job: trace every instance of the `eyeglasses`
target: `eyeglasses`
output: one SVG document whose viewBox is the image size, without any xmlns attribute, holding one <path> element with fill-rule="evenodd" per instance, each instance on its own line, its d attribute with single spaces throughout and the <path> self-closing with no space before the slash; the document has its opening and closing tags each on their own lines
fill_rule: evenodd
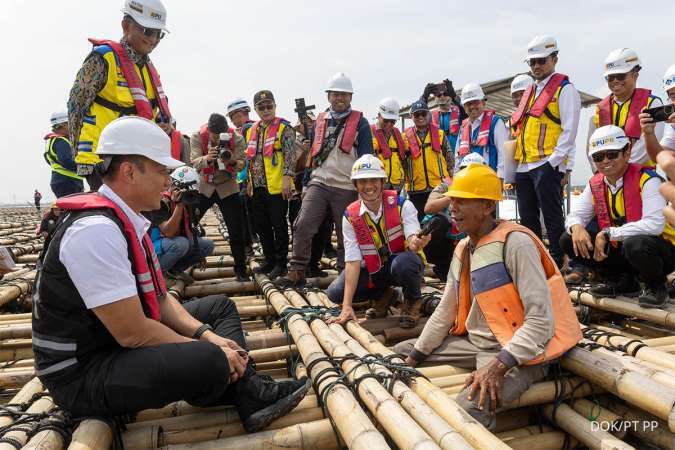
<svg viewBox="0 0 675 450">
<path fill-rule="evenodd" d="M 545 58 L 532 58 L 528 60 L 528 65 L 531 67 L 533 67 L 537 65 L 541 65 L 542 66 L 546 64 L 548 59 L 548 57 L 543 57 Z"/>
<path fill-rule="evenodd" d="M 613 160 L 618 159 L 619 155 L 623 153 L 623 150 L 612 150 L 594 154 L 592 156 L 593 161 L 597 163 L 604 161 L 605 157 L 609 160 Z"/>
<path fill-rule="evenodd" d="M 165 37 L 166 33 L 166 32 L 160 29 L 148 28 L 142 26 L 132 19 L 131 19 L 134 25 L 141 30 L 145 37 L 156 37 L 160 40 L 161 40 Z"/>
<path fill-rule="evenodd" d="M 426 117 L 427 115 L 427 111 L 420 111 L 413 113 L 413 115 L 416 118 Z"/>
<path fill-rule="evenodd" d="M 623 81 L 628 77 L 629 73 L 620 73 L 616 74 L 611 74 L 604 77 L 607 82 L 618 81 Z"/>
<path fill-rule="evenodd" d="M 396 120 L 392 119 L 383 119 L 383 123 L 388 124 L 392 124 L 392 125 L 396 123 Z"/>
<path fill-rule="evenodd" d="M 275 106 L 275 104 L 273 103 L 263 103 L 265 104 L 260 104 L 256 105 L 256 109 L 260 110 L 261 111 L 273 110 Z"/>
</svg>

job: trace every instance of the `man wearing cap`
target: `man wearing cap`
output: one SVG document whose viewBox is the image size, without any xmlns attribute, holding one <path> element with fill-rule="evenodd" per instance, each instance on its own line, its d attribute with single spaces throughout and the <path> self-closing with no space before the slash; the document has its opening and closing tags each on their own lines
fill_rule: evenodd
<svg viewBox="0 0 675 450">
<path fill-rule="evenodd" d="M 418 221 L 424 217 L 424 207 L 431 191 L 444 179 L 449 177 L 446 158 L 451 161 L 451 167 L 454 167 L 454 159 L 445 134 L 438 126 L 430 122 L 428 105 L 423 100 L 417 100 L 411 106 L 410 111 L 413 117 L 414 126 L 406 129 L 404 135 L 404 141 L 409 152 L 407 166 L 408 174 L 407 178 L 409 198 L 418 212 Z"/>
<path fill-rule="evenodd" d="M 353 93 L 352 81 L 341 71 L 330 77 L 326 91 L 330 106 L 328 110 L 319 114 L 315 123 L 313 142 L 310 150 L 309 175 L 307 184 L 303 191 L 304 198 L 293 228 L 293 245 L 292 256 L 287 277 L 280 280 L 282 284 L 298 285 L 304 282 L 306 268 L 311 252 L 311 242 L 327 215 L 333 216 L 338 243 L 337 267 L 341 270 L 344 266 L 344 254 L 342 230 L 342 215 L 346 207 L 356 199 L 357 195 L 354 185 L 350 181 L 351 168 L 355 160 L 362 155 L 373 153 L 371 129 L 368 121 L 361 112 L 352 109 L 351 104 Z"/>
<path fill-rule="evenodd" d="M 513 78 L 510 88 L 510 92 L 514 107 L 518 108 L 523 95 L 525 91 L 528 87 L 534 83 L 534 81 L 530 75 L 526 74 L 519 74 Z"/>
<path fill-rule="evenodd" d="M 371 130 L 373 137 L 373 148 L 378 158 L 382 161 L 387 178 L 385 182 L 385 189 L 393 189 L 400 192 L 403 187 L 405 180 L 404 162 L 406 154 L 406 149 L 402 135 L 400 131 L 395 124 L 399 117 L 399 113 L 400 107 L 398 102 L 391 98 L 385 98 L 379 103 L 378 110 L 377 122 L 371 125 Z"/>
<path fill-rule="evenodd" d="M 387 175 L 380 160 L 373 155 L 364 155 L 355 162 L 352 169 L 351 179 L 358 191 L 359 199 L 347 206 L 342 219 L 346 266 L 337 279 L 332 282 L 326 292 L 331 301 L 343 305 L 340 316 L 329 321 L 342 324 L 356 319 L 352 304 L 354 300 L 378 298 L 373 309 L 369 312 L 371 317 L 384 317 L 393 298 L 392 291 L 387 289 L 392 285 L 402 286 L 404 301 L 400 326 L 406 328 L 415 327 L 421 315 L 421 286 L 423 281 L 424 265 L 419 253 L 430 240 L 430 236 L 417 236 L 420 229 L 416 211 L 411 202 L 401 197 L 394 190 L 383 190 Z"/>
<path fill-rule="evenodd" d="M 252 199 L 252 212 L 256 232 L 259 237 L 265 259 L 264 264 L 256 269 L 256 273 L 266 273 L 271 280 L 287 273 L 288 235 L 288 201 L 293 194 L 293 180 L 295 168 L 295 131 L 288 121 L 276 116 L 276 104 L 272 91 L 262 90 L 254 95 L 254 107 L 261 120 L 255 123 L 247 129 L 245 137 L 247 144 L 246 156 L 248 164 L 248 192 Z"/>
<path fill-rule="evenodd" d="M 641 113 L 639 116 L 647 153 L 652 161 L 656 161 L 656 155 L 662 150 L 675 151 L 675 113 L 671 114 L 665 122 L 663 136 L 660 142 L 657 132 L 659 123 L 655 123 L 652 117 L 647 113 Z M 675 64 L 673 64 L 667 70 L 663 78 L 663 88 L 671 104 L 675 106 Z"/>
<path fill-rule="evenodd" d="M 459 131 L 461 123 L 467 116 L 453 87 L 452 83 L 449 79 L 445 79 L 442 83 L 435 84 L 431 83 L 427 84 L 420 99 L 429 105 L 429 97 L 433 94 L 436 100 L 436 105 L 438 108 L 431 111 L 431 122 L 438 126 L 444 132 L 449 143 L 450 149 L 454 149 L 459 136 Z"/>
<path fill-rule="evenodd" d="M 406 356 L 406 362 L 414 366 L 425 361 L 437 363 L 441 362 L 472 370 L 456 401 L 474 418 L 489 429 L 496 427 L 496 412 L 525 392 L 532 383 L 546 376 L 550 364 L 575 345 L 583 336 L 560 272 L 540 239 L 527 228 L 510 221 L 495 221 L 493 213 L 502 195 L 501 182 L 493 170 L 483 165 L 473 164 L 455 174 L 447 196 L 452 197 L 450 209 L 460 231 L 467 234 L 455 250 L 442 299 L 425 326 L 419 338 L 398 343 L 393 350 Z"/>
<path fill-rule="evenodd" d="M 652 90 L 635 87 L 642 67 L 637 54 L 634 50 L 627 48 L 621 48 L 612 51 L 607 57 L 604 64 L 604 77 L 611 93 L 597 104 L 589 125 L 589 138 L 598 127 L 609 125 L 615 125 L 621 127 L 626 133 L 631 142 L 631 162 L 644 165 L 655 165 L 647 153 L 641 131 L 639 115 L 643 109 L 656 107 L 663 104 L 660 98 L 652 94 Z M 654 133 L 657 139 L 662 139 L 664 124 L 659 122 L 655 126 Z M 596 165 L 589 161 L 594 169 Z"/>
<path fill-rule="evenodd" d="M 575 144 L 580 112 L 580 96 L 566 75 L 554 72 L 558 59 L 558 46 L 553 36 L 536 36 L 528 45 L 528 56 L 526 61 L 530 67 L 535 83 L 526 89 L 518 107 L 511 117 L 511 126 L 515 128 L 516 137 L 515 160 L 517 164 L 515 181 L 521 222 L 538 236 L 542 236 L 540 212 L 543 216 L 549 240 L 549 251 L 560 268 L 563 263 L 563 253 L 559 246 L 559 239 L 564 230 L 563 203 L 562 189 L 574 164 Z"/>
<path fill-rule="evenodd" d="M 199 192 L 201 200 L 196 211 L 197 220 L 201 220 L 203 216 L 213 204 L 217 204 L 219 208 L 228 231 L 228 237 L 230 246 L 235 263 L 235 275 L 238 281 L 248 281 L 244 237 L 244 217 L 241 213 L 242 203 L 236 178 L 238 170 L 244 166 L 245 152 L 245 142 L 243 137 L 233 129 L 229 127 L 226 119 L 222 114 L 214 113 L 209 118 L 208 122 L 191 135 L 191 153 L 192 165 L 200 174 Z"/>
<path fill-rule="evenodd" d="M 495 110 L 486 109 L 486 98 L 481 86 L 475 83 L 467 83 L 461 91 L 461 98 L 462 104 L 468 116 L 462 123 L 460 131 L 460 137 L 455 148 L 455 165 L 457 170 L 463 159 L 470 153 L 480 154 L 488 165 L 496 172 L 500 179 L 504 180 L 504 143 L 509 138 L 508 129 Z"/>
<path fill-rule="evenodd" d="M 160 0 L 125 0 L 122 24 L 123 36 L 120 41 L 89 39 L 94 47 L 76 76 L 68 102 L 69 126 L 72 143 L 77 152 L 75 160 L 78 166 L 78 174 L 86 177 L 91 190 L 97 190 L 101 182 L 94 168 L 101 160 L 96 155 L 98 140 L 103 128 L 114 119 L 127 115 L 136 115 L 168 124 L 165 131 L 172 136 L 170 122 L 171 116 L 166 95 L 163 90 L 158 73 L 148 56 L 154 50 L 166 33 L 166 10 Z"/>
<path fill-rule="evenodd" d="M 625 130 L 613 125 L 599 127 L 590 138 L 589 153 L 599 171 L 591 179 L 568 216 L 565 224 L 567 232 L 561 236 L 560 245 L 568 256 L 587 266 L 596 268 L 607 282 L 590 290 L 593 295 L 604 297 L 612 297 L 620 295 L 639 294 L 639 305 L 645 307 L 661 307 L 667 302 L 668 296 L 666 277 L 675 267 L 675 231 L 665 220 L 662 211 L 666 204 L 659 191 L 662 180 L 653 169 L 630 162 L 631 144 Z M 640 287 L 636 274 L 644 281 L 645 287 L 640 294 Z M 599 232 L 589 225 L 593 219 L 597 219 Z"/>
<path fill-rule="evenodd" d="M 43 155 L 44 159 L 50 166 L 52 171 L 50 185 L 52 191 L 57 198 L 83 191 L 83 178 L 77 175 L 76 170 L 76 165 L 73 159 L 72 150 L 69 139 L 68 120 L 68 116 L 66 112 L 57 112 L 52 115 L 50 120 L 52 131 L 44 137 L 45 143 L 45 151 Z"/>
<path fill-rule="evenodd" d="M 309 386 L 306 378 L 289 382 L 276 382 L 257 374 L 248 355 L 241 323 L 234 303 L 224 295 L 211 295 L 182 305 L 168 292 L 147 231 L 149 223 L 139 212 L 157 209 L 170 181 L 167 170 L 183 164 L 170 156 L 170 139 L 154 122 L 140 117 L 124 117 L 112 121 L 101 134 L 98 154 L 103 158 L 100 169 L 104 183 L 99 191 L 62 198 L 57 204 L 69 213 L 47 241 L 41 255 L 32 310 L 33 338 L 36 372 L 57 405 L 76 417 L 124 415 L 182 400 L 196 406 L 234 404 L 246 432 L 256 432 L 289 411 L 303 398 Z"/>
</svg>

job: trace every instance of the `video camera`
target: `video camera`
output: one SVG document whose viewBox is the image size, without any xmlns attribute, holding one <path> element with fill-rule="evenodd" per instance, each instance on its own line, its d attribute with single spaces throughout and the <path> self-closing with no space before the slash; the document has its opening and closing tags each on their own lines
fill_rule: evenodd
<svg viewBox="0 0 675 450">
<path fill-rule="evenodd" d="M 192 180 L 188 182 L 184 181 L 173 181 L 172 185 L 179 190 L 180 194 L 179 198 L 182 203 L 186 205 L 194 205 L 199 203 L 200 198 L 198 190 L 196 188 L 197 181 Z"/>
<path fill-rule="evenodd" d="M 219 137 L 218 152 L 219 158 L 224 161 L 228 161 L 233 158 L 233 154 L 230 148 L 230 142 L 232 138 L 232 133 L 220 133 Z"/>
</svg>

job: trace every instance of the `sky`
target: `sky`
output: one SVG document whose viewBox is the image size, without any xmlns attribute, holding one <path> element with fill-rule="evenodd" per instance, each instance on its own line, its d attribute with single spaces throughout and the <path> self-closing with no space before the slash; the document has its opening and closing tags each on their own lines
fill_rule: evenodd
<svg viewBox="0 0 675 450">
<path fill-rule="evenodd" d="M 165 0 L 169 33 L 151 55 L 160 75 L 179 129 L 188 134 L 198 129 L 212 112 L 223 112 L 228 101 L 239 96 L 251 101 L 256 90 L 270 89 L 276 97 L 278 115 L 295 122 L 294 98 L 302 97 L 322 111 L 327 105 L 325 87 L 328 77 L 341 70 L 351 77 L 354 87 L 353 107 L 374 118 L 379 100 L 391 96 L 404 105 L 418 97 L 426 83 L 450 78 L 458 89 L 467 82 L 488 82 L 528 70 L 523 61 L 529 40 L 540 33 L 556 36 L 560 50 L 557 71 L 567 74 L 578 89 L 602 97 L 609 93 L 602 75 L 603 60 L 613 48 L 629 47 L 637 51 L 643 66 L 637 86 L 649 88 L 663 98 L 661 76 L 675 60 L 672 31 L 673 0 L 635 2 L 618 0 L 548 2 L 519 0 L 470 2 L 381 0 L 297 1 Z M 78 69 L 91 48 L 87 37 L 120 39 L 123 0 L 3 0 L 0 18 L 0 40 L 3 44 L 4 69 L 0 86 L 0 126 L 3 135 L 0 186 L 0 203 L 31 201 L 34 188 L 41 190 L 44 202 L 54 198 L 49 187 L 50 170 L 42 157 L 51 112 L 66 109 L 67 97 Z M 577 161 L 572 178 L 573 184 L 585 184 L 590 174 L 585 154 L 589 110 L 582 111 L 577 141 Z"/>
</svg>

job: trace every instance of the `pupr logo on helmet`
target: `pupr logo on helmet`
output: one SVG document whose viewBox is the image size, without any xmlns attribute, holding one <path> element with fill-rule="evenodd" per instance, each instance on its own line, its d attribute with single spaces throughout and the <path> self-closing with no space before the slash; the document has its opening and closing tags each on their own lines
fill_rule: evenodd
<svg viewBox="0 0 675 450">
<path fill-rule="evenodd" d="M 353 173 L 355 173 L 361 170 L 368 170 L 373 168 L 371 164 L 369 163 L 362 163 L 362 164 L 355 166 L 352 170 Z"/>
<path fill-rule="evenodd" d="M 605 68 L 608 70 L 613 68 L 616 67 L 617 64 L 613 62 L 612 62 L 605 64 Z"/>
<path fill-rule="evenodd" d="M 675 76 L 674 76 L 670 78 L 666 80 L 665 81 L 665 85 L 668 86 L 675 84 Z"/>
<path fill-rule="evenodd" d="M 129 4 L 129 8 L 141 14 L 144 14 L 144 8 L 142 4 L 136 1 L 131 1 Z"/>
<path fill-rule="evenodd" d="M 153 19 L 160 20 L 158 21 L 163 21 L 163 14 L 154 10 L 151 10 L 150 13 L 150 17 Z"/>
<path fill-rule="evenodd" d="M 595 140 L 590 145 L 594 148 L 600 147 L 607 144 L 612 144 L 610 143 L 616 142 L 620 139 L 626 139 L 626 138 L 625 134 L 624 136 L 619 136 L 615 137 L 611 136 Z"/>
</svg>

